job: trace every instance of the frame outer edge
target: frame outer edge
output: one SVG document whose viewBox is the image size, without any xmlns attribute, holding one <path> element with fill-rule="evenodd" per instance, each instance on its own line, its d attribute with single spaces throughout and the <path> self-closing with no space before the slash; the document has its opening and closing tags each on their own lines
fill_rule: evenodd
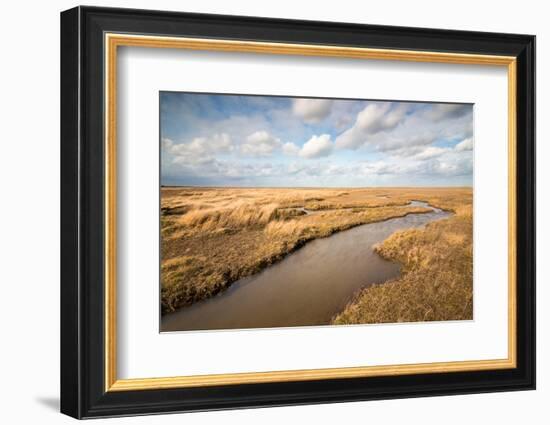
<svg viewBox="0 0 550 425">
<path fill-rule="evenodd" d="M 80 116 L 81 93 L 80 89 L 81 53 L 80 45 L 81 41 L 80 8 L 74 8 L 60 13 L 60 48 L 61 52 L 60 113 L 61 118 L 60 129 L 60 160 L 61 223 L 60 227 L 61 263 L 60 302 L 61 306 L 60 325 L 61 330 L 60 347 L 60 412 L 78 419 L 82 417 L 82 388 L 81 369 L 82 347 L 80 343 L 81 332 L 80 325 L 80 279 L 79 258 L 81 254 L 79 225 L 80 203 Z"/>
<path fill-rule="evenodd" d="M 525 312 L 526 318 L 525 322 L 528 345 L 526 349 L 527 359 L 526 358 L 528 389 L 536 389 L 536 259 L 536 36 L 531 36 L 522 54 L 525 65 L 525 72 L 523 76 L 525 81 L 525 99 L 523 99 L 525 107 L 524 138 L 526 149 L 526 166 L 524 181 L 528 207 L 527 233 L 525 242 L 528 247 L 528 258 L 524 265 L 526 269 L 526 280 L 529 285 L 529 299 L 525 300 Z"/>
<path fill-rule="evenodd" d="M 530 59 L 532 68 L 531 101 L 532 105 L 531 120 L 529 127 L 533 132 L 532 137 L 532 152 L 533 166 L 532 175 L 532 189 L 533 209 L 532 214 L 533 218 L 532 231 L 533 258 L 532 263 L 533 282 L 532 295 L 532 310 L 530 319 L 532 324 L 532 360 L 532 389 L 536 389 L 536 385 L 537 379 L 536 375 L 537 365 L 536 358 L 537 360 L 536 342 L 537 338 L 536 329 L 536 277 L 537 259 L 536 241 L 537 237 L 536 230 L 537 221 L 536 196 L 537 191 L 536 176 L 537 163 L 536 162 L 536 152 L 537 148 L 536 139 L 536 81 L 537 77 L 536 64 L 536 36 L 533 35 L 530 45 Z"/>
</svg>

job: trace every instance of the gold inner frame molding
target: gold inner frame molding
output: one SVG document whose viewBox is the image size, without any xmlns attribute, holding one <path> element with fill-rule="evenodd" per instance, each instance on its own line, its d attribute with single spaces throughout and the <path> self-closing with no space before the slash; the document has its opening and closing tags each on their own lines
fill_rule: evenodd
<svg viewBox="0 0 550 425">
<path fill-rule="evenodd" d="M 105 273 L 104 277 L 105 293 L 105 391 L 126 391 L 243 384 L 400 375 L 505 369 L 516 367 L 516 214 L 516 57 L 435 52 L 297 44 L 137 35 L 106 33 L 104 38 L 105 54 L 105 132 L 104 136 L 105 150 Z M 507 68 L 508 80 L 508 357 L 504 359 L 353 367 L 259 372 L 128 379 L 117 379 L 116 268 L 117 262 L 116 221 L 117 197 L 116 193 L 117 135 L 117 52 L 119 46 L 237 52 L 268 54 L 294 55 L 419 62 L 502 66 Z"/>
</svg>

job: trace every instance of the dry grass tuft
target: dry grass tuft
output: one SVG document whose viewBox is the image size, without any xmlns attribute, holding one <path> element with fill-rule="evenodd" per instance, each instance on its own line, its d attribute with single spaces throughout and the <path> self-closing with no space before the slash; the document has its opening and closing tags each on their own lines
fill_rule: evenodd
<svg viewBox="0 0 550 425">
<path fill-rule="evenodd" d="M 472 214 L 470 208 L 458 208 L 456 216 L 428 224 L 425 229 L 412 229 L 394 233 L 375 249 L 383 258 L 399 262 L 402 266 L 402 275 L 399 279 L 382 284 L 369 287 L 361 291 L 345 309 L 333 319 L 333 324 L 351 324 L 457 320 L 471 320 L 473 316 L 473 261 L 472 238 Z"/>
</svg>

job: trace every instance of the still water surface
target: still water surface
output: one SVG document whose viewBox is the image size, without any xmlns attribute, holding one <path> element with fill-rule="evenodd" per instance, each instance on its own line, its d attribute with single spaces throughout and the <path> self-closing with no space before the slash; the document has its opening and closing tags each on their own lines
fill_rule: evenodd
<svg viewBox="0 0 550 425">
<path fill-rule="evenodd" d="M 337 233 L 329 237 L 310 241 L 306 245 L 277 263 L 252 276 L 244 278 L 234 283 L 226 290 L 214 297 L 183 308 L 162 318 L 161 331 L 172 331 L 261 328 L 318 325 L 327 324 L 334 315 L 341 311 L 359 289 L 397 277 L 400 271 L 398 265 L 383 259 L 373 251 L 373 246 L 385 239 L 397 230 L 422 227 L 429 222 L 447 217 L 451 214 L 430 206 L 424 202 L 414 201 L 407 206 L 414 206 L 432 208 L 432 213 L 410 214 L 406 216 L 363 225 Z"/>
</svg>

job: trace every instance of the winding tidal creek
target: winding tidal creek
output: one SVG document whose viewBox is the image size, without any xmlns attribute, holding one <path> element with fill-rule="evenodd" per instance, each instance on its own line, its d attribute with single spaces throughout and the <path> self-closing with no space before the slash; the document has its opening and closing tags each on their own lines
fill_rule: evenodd
<svg viewBox="0 0 550 425">
<path fill-rule="evenodd" d="M 422 227 L 432 221 L 448 217 L 451 213 L 432 207 L 425 202 L 413 201 L 408 206 L 432 208 L 432 212 L 409 215 L 380 222 L 366 224 L 336 233 L 328 237 L 311 241 L 279 262 L 252 276 L 244 278 L 234 283 L 226 290 L 211 298 L 183 308 L 162 318 L 161 331 L 176 331 L 259 328 L 320 325 L 328 324 L 333 316 L 342 310 L 359 289 L 398 277 L 400 273 L 399 265 L 383 259 L 373 251 L 373 246 L 381 242 L 398 230 Z"/>
</svg>

